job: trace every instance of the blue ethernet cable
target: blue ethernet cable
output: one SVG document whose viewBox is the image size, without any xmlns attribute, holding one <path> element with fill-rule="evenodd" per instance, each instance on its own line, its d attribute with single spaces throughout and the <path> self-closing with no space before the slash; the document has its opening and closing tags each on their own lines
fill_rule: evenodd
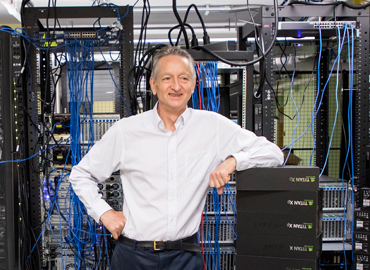
<svg viewBox="0 0 370 270">
<path fill-rule="evenodd" d="M 92 104 L 93 100 L 92 84 L 93 78 L 93 50 L 94 44 L 87 41 L 83 47 L 79 43 L 70 42 L 66 48 L 67 54 L 67 62 L 70 73 L 68 73 L 71 102 L 71 133 L 72 165 L 76 165 L 85 153 L 80 140 L 81 123 L 81 118 L 85 119 L 88 114 L 92 120 L 92 105 L 87 109 L 84 105 L 88 103 Z M 90 218 L 84 215 L 84 207 L 70 187 L 69 191 L 70 195 L 68 222 L 74 226 L 69 226 L 68 237 L 67 241 L 73 245 L 76 249 L 77 256 L 75 256 L 75 265 L 80 267 L 87 262 L 81 260 L 83 254 L 91 255 L 91 247 L 95 244 L 96 232 L 95 225 L 91 223 Z M 93 121 L 89 121 L 89 138 L 88 147 L 93 143 L 94 139 L 92 132 Z M 80 117 L 80 108 L 83 107 L 83 113 Z M 90 89 L 90 98 L 89 100 L 88 89 Z M 85 223 L 87 226 L 87 232 L 84 228 Z M 81 59 L 81 55 L 86 57 Z M 84 124 L 81 129 L 84 130 Z M 88 83 L 90 80 L 90 86 Z"/>
<path fill-rule="evenodd" d="M 237 235 L 234 229 L 234 227 L 230 220 L 228 216 L 226 207 L 225 206 L 225 192 L 223 192 L 222 197 L 222 202 L 224 211 L 224 215 L 225 214 L 228 221 L 228 223 L 232 230 L 235 237 L 235 239 L 237 239 Z M 228 185 L 228 184 L 229 183 L 225 184 Z"/>
<path fill-rule="evenodd" d="M 220 270 L 220 264 L 219 266 L 220 260 L 220 248 L 218 240 L 219 234 L 220 214 L 221 214 L 220 207 L 219 196 L 217 190 L 217 188 L 213 188 L 212 190 L 214 210 L 215 216 L 215 232 L 214 247 L 216 254 L 216 269 L 219 270 Z"/>
<path fill-rule="evenodd" d="M 196 83 L 193 94 L 192 95 L 192 105 L 194 109 L 199 109 L 199 105 L 198 88 Z M 194 66 L 196 77 L 198 79 L 198 83 L 200 83 L 200 78 L 198 72 L 197 66 L 195 63 Z"/>
<path fill-rule="evenodd" d="M 234 197 L 230 187 L 228 183 L 227 182 L 226 189 L 228 194 L 228 198 L 229 202 L 230 203 L 232 208 L 235 221 L 237 221 L 236 213 L 237 211 L 234 201 Z"/>
<path fill-rule="evenodd" d="M 323 97 L 324 91 L 325 90 L 327 85 L 328 85 L 329 80 L 333 72 L 334 67 L 337 59 L 334 62 L 333 66 L 329 74 L 328 79 L 323 89 L 323 93 L 322 93 L 321 97 L 316 113 L 314 115 L 313 120 L 317 118 L 316 117 L 318 113 L 318 109 L 320 108 Z M 309 128 L 313 126 L 313 123 L 312 118 L 310 123 L 304 132 L 297 138 L 293 141 L 293 143 L 297 141 L 307 132 Z M 282 149 L 282 151 L 286 150 L 286 149 L 292 145 L 293 144 L 290 144 L 288 145 Z M 317 101 L 317 97 L 316 96 L 315 103 L 313 111 L 316 106 Z"/>
<path fill-rule="evenodd" d="M 204 241 L 205 239 L 203 240 L 206 246 L 207 245 L 208 247 L 209 252 L 207 254 L 207 269 L 210 269 L 211 257 L 213 257 L 212 254 L 212 246 L 209 233 L 209 225 L 207 213 L 206 205 L 204 206 L 204 210 L 206 221 L 206 229 L 203 235 L 204 239 L 206 236 L 205 236 L 207 233 L 207 242 Z"/>
<path fill-rule="evenodd" d="M 52 211 L 53 208 L 54 210 L 54 206 L 56 202 L 57 197 L 55 196 L 54 195 L 54 199 L 52 204 L 48 211 L 47 218 L 47 219 L 42 227 L 41 232 L 35 242 L 35 243 L 32 248 L 28 257 L 28 259 L 29 259 L 34 250 L 37 245 L 38 242 L 43 234 L 47 224 L 48 224 Z M 58 190 L 60 185 L 58 182 L 58 184 L 55 191 L 56 193 Z"/>
<path fill-rule="evenodd" d="M 0 161 L 0 164 L 7 163 L 14 163 L 23 162 L 33 158 L 34 157 L 40 154 L 41 153 L 53 148 L 57 146 L 58 145 L 53 145 L 45 149 L 41 150 L 29 157 L 24 159 L 12 160 L 10 160 Z M 64 142 L 65 141 L 69 139 L 69 138 L 66 139 L 58 141 L 58 143 Z"/>
</svg>

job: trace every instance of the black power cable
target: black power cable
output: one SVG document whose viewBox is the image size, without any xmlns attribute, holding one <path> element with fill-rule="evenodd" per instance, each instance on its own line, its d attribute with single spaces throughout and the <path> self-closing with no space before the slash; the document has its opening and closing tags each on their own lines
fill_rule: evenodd
<svg viewBox="0 0 370 270">
<path fill-rule="evenodd" d="M 132 116 L 138 113 L 139 107 L 137 100 L 138 92 L 140 93 L 140 82 L 145 70 L 141 64 L 144 60 L 145 50 L 145 45 L 147 26 L 150 14 L 150 6 L 148 0 L 144 0 L 142 12 L 141 25 L 141 30 L 139 35 L 134 58 L 135 67 L 130 71 L 127 78 L 128 82 L 128 86 L 130 89 L 130 79 L 133 73 L 134 81 L 134 85 L 132 89 L 128 91 L 130 98 L 130 104 Z"/>
<path fill-rule="evenodd" d="M 192 42 L 192 47 L 197 46 L 198 46 L 198 44 L 196 41 L 196 45 L 193 46 L 194 39 L 195 41 L 196 39 L 196 35 L 194 29 L 191 27 L 192 26 L 186 23 L 183 24 L 190 29 L 192 33 L 192 37 L 191 44 Z M 175 46 L 172 41 L 171 36 L 172 31 L 177 28 L 181 26 L 179 25 L 177 25 L 173 27 L 169 30 L 168 35 L 168 37 L 169 41 L 172 46 Z M 179 35 L 177 41 L 178 42 L 180 34 Z M 176 44 L 177 46 L 177 43 Z"/>
<path fill-rule="evenodd" d="M 191 8 L 193 7 L 195 10 L 197 14 L 199 19 L 202 26 L 203 32 L 203 45 L 211 44 L 210 43 L 210 38 L 208 34 L 202 17 L 196 5 L 195 4 L 191 4 L 187 9 L 186 14 L 185 12 L 184 22 L 183 20 L 184 25 L 187 25 L 186 22 Z M 191 27 L 189 27 L 192 31 L 193 36 L 192 39 L 192 47 L 197 46 L 199 44 L 193 45 L 194 41 L 195 38 L 196 40 L 196 36 L 194 32 Z M 176 45 L 177 46 L 182 32 L 180 29 L 180 31 L 177 38 Z M 172 41 L 170 37 L 170 33 L 169 34 L 169 40 L 172 46 Z M 178 25 L 174 27 L 175 28 L 179 27 L 181 25 Z M 173 30 L 173 28 L 171 28 L 170 32 Z"/>
<path fill-rule="evenodd" d="M 176 0 L 173 0 L 172 3 L 173 12 L 181 28 L 182 33 L 183 32 L 186 48 L 189 49 L 189 43 L 187 34 L 185 28 L 185 26 L 180 17 L 177 11 L 177 7 Z"/>
<path fill-rule="evenodd" d="M 204 36 L 208 36 L 207 30 L 206 29 L 205 24 L 201 15 L 196 5 L 194 4 L 190 4 L 188 8 L 185 15 L 184 19 L 184 23 L 186 22 L 189 12 L 192 7 L 194 8 L 197 14 L 199 19 L 202 26 Z M 209 40 L 209 37 L 208 38 Z"/>
<path fill-rule="evenodd" d="M 239 63 L 229 61 L 221 57 L 206 47 L 202 46 L 197 46 L 192 49 L 201 50 L 209 54 L 218 60 L 232 66 L 247 66 L 252 65 L 260 61 L 267 56 L 272 49 L 275 43 L 277 37 L 278 29 L 278 1 L 274 0 L 274 19 L 275 29 L 272 42 L 265 52 L 260 56 L 252 61 Z"/>
</svg>

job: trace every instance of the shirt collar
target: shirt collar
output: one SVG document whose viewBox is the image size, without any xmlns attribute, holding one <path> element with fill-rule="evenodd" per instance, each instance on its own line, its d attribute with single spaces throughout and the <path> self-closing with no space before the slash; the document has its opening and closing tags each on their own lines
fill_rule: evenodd
<svg viewBox="0 0 370 270">
<path fill-rule="evenodd" d="M 188 119 L 189 119 L 191 111 L 187 106 L 185 110 L 181 115 L 180 115 L 175 124 L 176 128 L 176 130 L 182 128 L 180 127 L 184 126 Z M 153 111 L 153 122 L 154 126 L 160 129 L 160 130 L 164 130 L 164 124 L 162 120 L 158 114 L 157 108 L 158 106 L 158 102 L 157 102 L 154 107 L 152 111 Z"/>
</svg>

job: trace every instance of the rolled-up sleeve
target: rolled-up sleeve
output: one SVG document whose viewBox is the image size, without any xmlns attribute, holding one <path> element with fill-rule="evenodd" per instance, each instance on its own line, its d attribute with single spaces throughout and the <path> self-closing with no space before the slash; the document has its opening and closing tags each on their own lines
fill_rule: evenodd
<svg viewBox="0 0 370 270">
<path fill-rule="evenodd" d="M 225 118 L 226 119 L 220 119 L 219 127 L 220 141 L 220 148 L 221 158 L 224 159 L 231 156 L 235 157 L 237 163 L 236 170 L 243 170 L 254 167 L 267 167 L 280 166 L 284 161 L 284 155 L 277 145 L 267 140 L 265 137 L 257 136 L 251 131 L 244 129 Z"/>
<path fill-rule="evenodd" d="M 284 161 L 284 157 L 282 152 L 279 147 L 275 144 L 269 141 L 264 137 L 258 137 L 253 133 L 246 130 L 240 130 L 239 134 L 235 134 L 234 143 L 241 148 L 236 152 L 231 154 L 237 161 L 236 171 L 243 170 L 254 167 L 267 167 L 280 166 Z"/>
</svg>

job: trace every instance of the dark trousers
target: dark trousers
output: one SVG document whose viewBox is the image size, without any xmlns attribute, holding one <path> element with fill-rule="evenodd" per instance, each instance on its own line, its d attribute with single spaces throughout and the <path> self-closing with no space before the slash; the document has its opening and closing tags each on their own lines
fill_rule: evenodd
<svg viewBox="0 0 370 270">
<path fill-rule="evenodd" d="M 111 270 L 202 270 L 204 266 L 201 252 L 193 252 L 181 250 L 165 250 L 157 251 L 152 248 L 138 247 L 129 246 L 118 242 L 114 250 L 114 251 L 111 263 Z"/>
</svg>

